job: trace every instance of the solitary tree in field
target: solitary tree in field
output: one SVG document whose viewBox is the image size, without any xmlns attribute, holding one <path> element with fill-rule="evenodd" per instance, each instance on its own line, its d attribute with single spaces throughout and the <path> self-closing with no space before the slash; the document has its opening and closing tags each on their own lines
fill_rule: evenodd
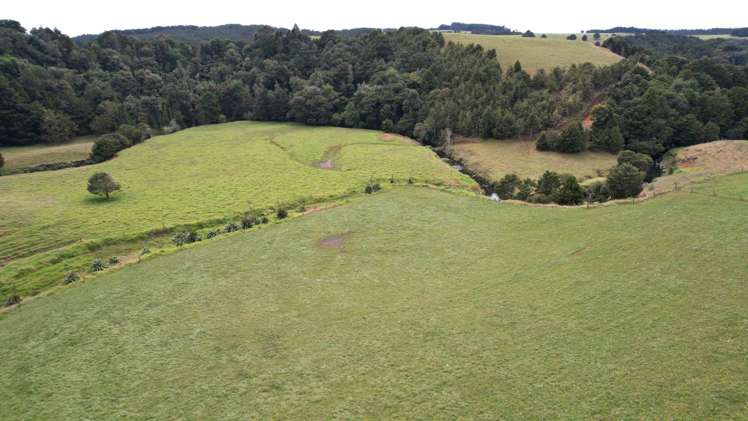
<svg viewBox="0 0 748 421">
<path fill-rule="evenodd" d="M 582 35 L 582 41 L 588 41 L 588 37 L 585 33 L 585 35 Z"/>
<path fill-rule="evenodd" d="M 599 40 L 601 37 L 600 33 L 596 32 L 593 34 L 593 38 L 596 40 Z"/>
<path fill-rule="evenodd" d="M 108 173 L 99 172 L 91 176 L 88 181 L 87 191 L 95 195 L 103 195 L 108 200 L 113 192 L 120 190 L 120 186 Z"/>
</svg>

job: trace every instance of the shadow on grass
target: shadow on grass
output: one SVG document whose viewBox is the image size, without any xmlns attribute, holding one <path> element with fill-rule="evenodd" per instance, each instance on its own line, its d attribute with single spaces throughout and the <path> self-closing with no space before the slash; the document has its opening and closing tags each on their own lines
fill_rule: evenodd
<svg viewBox="0 0 748 421">
<path fill-rule="evenodd" d="M 109 197 L 109 199 L 103 196 L 98 196 L 92 195 L 86 196 L 83 200 L 83 204 L 98 206 L 110 204 L 114 204 L 122 200 L 122 194 L 116 194 Z"/>
</svg>

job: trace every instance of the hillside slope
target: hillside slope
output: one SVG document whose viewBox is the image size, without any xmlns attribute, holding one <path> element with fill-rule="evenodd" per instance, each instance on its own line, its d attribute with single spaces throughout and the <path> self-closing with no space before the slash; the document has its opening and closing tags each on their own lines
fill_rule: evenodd
<svg viewBox="0 0 748 421">
<path fill-rule="evenodd" d="M 748 302 L 748 247 L 746 202 L 678 192 L 639 204 L 593 209 L 551 209 L 495 204 L 486 200 L 425 189 L 404 187 L 255 232 L 243 234 L 142 263 L 37 300 L 0 316 L 0 354 L 0 389 L 4 419 L 159 418 L 484 418 L 646 418 L 746 418 L 748 336 L 744 335 Z M 712 184 L 726 192 L 748 185 L 745 173 Z"/>
<path fill-rule="evenodd" d="M 323 201 L 362 191 L 370 180 L 439 184 L 459 188 L 477 188 L 475 182 L 446 165 L 430 150 L 397 137 L 385 136 L 381 132 L 335 128 L 316 128 L 292 124 L 237 122 L 228 124 L 197 127 L 166 136 L 156 137 L 122 152 L 113 160 L 95 165 L 58 171 L 0 177 L 0 206 L 5 214 L 0 219 L 0 297 L 13 285 L 24 295 L 38 293 L 47 284 L 28 275 L 68 257 L 63 251 L 45 260 L 45 264 L 35 261 L 26 263 L 22 258 L 88 240 L 119 240 L 180 226 L 237 218 L 249 210 L 266 210 L 282 203 L 293 205 Z M 109 201 L 94 197 L 86 191 L 87 180 L 93 174 L 101 171 L 111 174 L 124 188 Z"/>
<path fill-rule="evenodd" d="M 621 57 L 604 48 L 598 47 L 589 42 L 577 41 L 569 41 L 561 38 L 551 37 L 544 39 L 538 37 L 534 38 L 527 38 L 520 36 L 500 36 L 445 33 L 444 36 L 447 41 L 463 44 L 477 43 L 487 49 L 495 49 L 501 66 L 505 70 L 514 65 L 515 61 L 520 61 L 523 69 L 532 74 L 541 69 L 550 70 L 556 66 L 563 67 L 589 62 L 595 65 L 609 65 L 620 61 Z"/>
</svg>

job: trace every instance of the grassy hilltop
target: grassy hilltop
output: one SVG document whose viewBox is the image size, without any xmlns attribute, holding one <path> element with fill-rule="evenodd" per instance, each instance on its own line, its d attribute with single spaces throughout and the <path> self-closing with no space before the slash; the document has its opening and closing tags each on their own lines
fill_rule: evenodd
<svg viewBox="0 0 748 421">
<path fill-rule="evenodd" d="M 558 36 L 550 36 L 545 39 L 539 37 L 527 38 L 520 36 L 505 36 L 479 35 L 456 33 L 445 33 L 444 36 L 447 41 L 464 44 L 476 43 L 487 49 L 495 49 L 500 63 L 504 70 L 514 65 L 515 61 L 520 61 L 524 70 L 531 74 L 540 69 L 549 70 L 557 66 L 564 67 L 589 62 L 595 65 L 609 65 L 620 61 L 621 57 L 604 48 L 594 46 L 592 42 L 576 41 L 570 41 Z"/>
<path fill-rule="evenodd" d="M 747 194 L 748 174 L 728 176 L 703 187 L 727 198 L 677 191 L 637 205 L 620 205 L 588 210 L 499 205 L 478 198 L 413 187 L 401 187 L 342 206 L 144 262 L 26 304 L 0 318 L 0 395 L 6 419 L 49 418 L 396 418 L 745 418 L 748 337 L 744 333 L 748 302 L 746 262 L 748 246 L 746 202 L 729 198 Z"/>
<path fill-rule="evenodd" d="M 14 284 L 25 295 L 40 291 L 53 282 L 59 282 L 66 270 L 79 270 L 59 261 L 66 256 L 64 250 L 50 254 L 46 251 L 77 244 L 82 240 L 122 240 L 165 228 L 237 218 L 249 210 L 274 207 L 281 203 L 311 203 L 361 192 L 369 180 L 387 180 L 391 177 L 405 184 L 409 178 L 417 182 L 465 188 L 477 188 L 475 182 L 446 165 L 432 152 L 405 139 L 374 131 L 333 128 L 314 128 L 291 124 L 239 122 L 228 124 L 198 127 L 167 136 L 161 136 L 121 152 L 117 158 L 98 165 L 48 172 L 0 177 L 0 206 L 5 211 L 0 223 L 0 262 L 13 261 L 0 269 L 0 293 Z M 123 191 L 108 202 L 86 192 L 87 178 L 99 171 L 107 172 L 123 185 Z M 37 272 L 47 270 L 49 265 L 57 265 L 51 275 Z M 42 253 L 44 261 L 32 256 Z"/>
</svg>

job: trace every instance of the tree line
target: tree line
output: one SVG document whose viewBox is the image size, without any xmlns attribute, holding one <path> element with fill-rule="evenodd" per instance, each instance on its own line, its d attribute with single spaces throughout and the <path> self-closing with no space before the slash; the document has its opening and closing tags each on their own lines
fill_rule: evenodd
<svg viewBox="0 0 748 421">
<path fill-rule="evenodd" d="M 57 30 L 39 27 L 28 32 L 16 21 L 1 21 L 0 32 L 0 145 L 15 145 L 61 142 L 75 135 L 112 133 L 124 125 L 162 132 L 203 124 L 245 119 L 279 121 L 295 121 L 307 124 L 380 129 L 415 137 L 426 143 L 439 145 L 447 141 L 450 133 L 487 137 L 508 138 L 523 135 L 535 136 L 542 130 L 555 126 L 564 118 L 580 111 L 596 90 L 603 89 L 623 77 L 626 65 L 601 70 L 588 64 L 529 75 L 518 63 L 508 69 L 501 69 L 493 50 L 447 43 L 440 34 L 410 27 L 388 32 L 374 31 L 357 38 L 343 38 L 330 30 L 313 39 L 296 28 L 288 32 L 262 27 L 250 43 L 218 39 L 196 45 L 165 39 L 140 39 L 114 32 L 106 32 L 82 47 Z"/>
<path fill-rule="evenodd" d="M 717 55 L 693 59 L 669 54 L 669 40 L 656 33 L 647 45 L 666 45 L 653 51 L 632 43 L 637 37 L 612 37 L 605 45 L 630 57 L 614 65 L 600 68 L 587 63 L 528 74 L 519 62 L 503 70 L 493 50 L 447 43 L 441 34 L 415 28 L 369 32 L 359 37 L 343 37 L 329 30 L 312 39 L 297 28 L 284 31 L 260 27 L 251 42 L 218 39 L 193 45 L 163 38 L 139 39 L 116 32 L 106 32 L 82 47 L 57 30 L 38 28 L 27 31 L 17 21 L 0 21 L 0 146 L 63 142 L 74 135 L 120 133 L 101 148 L 104 153 L 142 141 L 150 132 L 163 133 L 197 125 L 247 119 L 377 129 L 399 133 L 436 146 L 450 142 L 452 134 L 495 138 L 538 137 L 538 147 L 572 154 L 590 148 L 614 152 L 625 148 L 657 158 L 668 149 L 720 138 L 744 138 L 748 129 L 748 68 Z M 602 104 L 593 110 L 590 130 L 574 122 L 594 100 Z"/>
</svg>

